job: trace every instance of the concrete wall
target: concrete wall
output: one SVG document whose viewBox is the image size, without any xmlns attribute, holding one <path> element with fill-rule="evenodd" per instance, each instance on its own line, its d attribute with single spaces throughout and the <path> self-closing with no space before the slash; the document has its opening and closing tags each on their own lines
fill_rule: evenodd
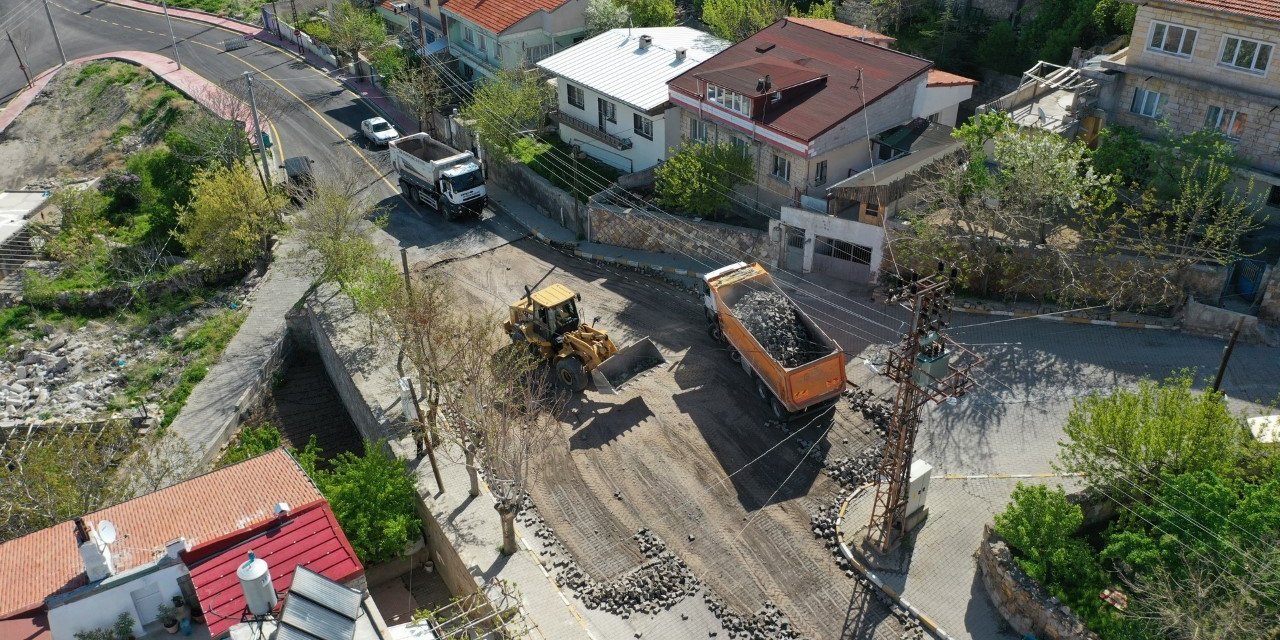
<svg viewBox="0 0 1280 640">
<path fill-rule="evenodd" d="M 1201 303 L 1192 296 L 1188 296 L 1187 304 L 1182 312 L 1181 325 L 1184 330 L 1193 333 L 1223 337 L 1229 336 L 1234 330 L 1238 322 L 1242 320 L 1240 340 L 1255 343 L 1269 343 L 1270 337 L 1260 326 L 1259 317 Z"/>
<path fill-rule="evenodd" d="M 188 573 L 187 567 L 180 562 L 162 561 L 163 566 L 82 597 L 68 600 L 51 607 L 47 613 L 53 640 L 73 640 L 76 633 L 111 627 L 120 613 L 127 612 L 135 619 L 134 634 L 141 637 L 144 632 L 142 625 L 157 620 L 159 608 L 139 611 L 133 599 L 133 594 L 157 589 L 160 598 L 158 604 L 170 605 L 173 595 L 182 595 L 177 582 L 179 577 Z"/>
<path fill-rule="evenodd" d="M 724 224 L 682 218 L 662 213 L 638 213 L 630 208 L 622 208 L 598 202 L 591 202 L 588 207 L 590 222 L 590 241 L 628 248 L 691 256 L 714 264 L 727 264 L 732 261 L 725 253 L 733 256 L 733 260 L 759 261 L 771 267 L 777 262 L 777 241 L 767 232 Z"/>
<path fill-rule="evenodd" d="M 1192 265 L 1183 271 L 1180 275 L 1181 282 L 1186 291 L 1200 300 L 1209 304 L 1215 305 L 1220 303 L 1230 272 L 1227 267 L 1219 265 Z"/>
<path fill-rule="evenodd" d="M 781 223 L 796 228 L 804 229 L 805 235 L 805 243 L 803 257 L 803 273 L 812 271 L 815 239 L 818 235 L 845 241 L 871 248 L 870 270 L 872 283 L 876 280 L 883 260 L 884 240 L 885 235 L 883 227 L 848 219 L 791 207 L 781 207 Z"/>
<path fill-rule="evenodd" d="M 487 180 L 533 204 L 546 216 L 559 222 L 568 229 L 582 235 L 586 233 L 585 222 L 582 218 L 585 207 L 567 192 L 558 188 L 526 165 L 516 162 L 490 162 L 485 164 L 488 170 Z"/>
<path fill-rule="evenodd" d="M 634 120 L 637 110 L 609 96 L 599 93 L 587 86 L 569 82 L 562 78 L 557 78 L 558 107 L 561 112 L 593 124 L 598 122 L 598 99 L 602 98 L 615 104 L 616 123 L 606 122 L 604 129 L 607 133 L 631 141 L 632 147 L 626 150 L 616 149 L 566 125 L 561 124 L 559 130 L 561 139 L 570 144 L 579 143 L 587 154 L 624 172 L 642 171 L 667 158 L 667 138 L 665 114 L 648 115 L 643 112 L 638 114 L 653 121 L 652 138 L 648 139 L 634 131 Z M 584 98 L 582 109 L 568 103 L 568 84 L 574 84 L 583 90 Z"/>
<path fill-rule="evenodd" d="M 973 93 L 973 85 L 955 86 L 927 87 L 917 93 L 912 111 L 913 117 L 929 118 L 936 114 L 938 122 L 950 127 L 955 126 L 960 103 L 970 98 Z"/>
<path fill-rule="evenodd" d="M 1259 319 L 1271 325 L 1280 325 L 1280 262 L 1271 269 L 1269 281 L 1264 286 L 1263 295 L 1258 312 Z"/>
<path fill-rule="evenodd" d="M 984 530 L 984 535 L 976 556 L 980 576 L 987 593 L 996 609 L 1019 635 L 1033 635 L 1044 640 L 1096 640 L 1097 636 L 1086 629 L 1083 623 L 1069 608 L 1050 596 L 1037 582 L 1028 576 L 1014 563 L 1008 545 L 987 525 Z"/>
<path fill-rule="evenodd" d="M 309 328 L 329 379 L 336 389 L 343 404 L 363 438 L 372 441 L 385 441 L 395 437 L 385 408 L 380 406 L 376 400 L 367 401 L 357 386 L 351 370 L 359 372 L 361 368 L 359 364 L 351 361 L 359 354 L 339 352 L 333 341 L 336 335 L 335 320 L 344 317 L 350 317 L 354 312 L 350 300 L 336 294 L 332 287 L 324 287 L 307 297 L 304 307 Z"/>
</svg>

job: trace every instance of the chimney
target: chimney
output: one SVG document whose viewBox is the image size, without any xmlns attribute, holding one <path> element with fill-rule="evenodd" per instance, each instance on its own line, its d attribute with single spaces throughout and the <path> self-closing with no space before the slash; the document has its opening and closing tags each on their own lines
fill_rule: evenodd
<svg viewBox="0 0 1280 640">
<path fill-rule="evenodd" d="M 648 49 L 652 43 L 652 37 L 648 35 L 641 35 L 639 38 L 639 49 L 643 51 Z"/>
<path fill-rule="evenodd" d="M 679 47 L 674 50 L 675 56 L 675 60 L 678 62 L 685 61 L 687 54 L 687 48 L 683 47 Z"/>
<path fill-rule="evenodd" d="M 288 517 L 291 508 L 289 504 L 284 502 L 279 502 L 274 505 L 273 512 L 277 517 L 282 519 Z"/>
<path fill-rule="evenodd" d="M 180 537 L 165 544 L 165 550 L 166 556 L 173 559 L 179 559 L 181 553 L 190 550 L 185 538 Z"/>
<path fill-rule="evenodd" d="M 95 582 L 114 574 L 114 567 L 109 547 L 99 539 L 98 534 L 87 526 L 81 517 L 74 520 L 76 539 L 86 575 L 90 582 Z"/>
<path fill-rule="evenodd" d="M 768 92 L 771 88 L 771 76 L 768 74 L 766 74 L 763 79 L 765 92 Z"/>
</svg>

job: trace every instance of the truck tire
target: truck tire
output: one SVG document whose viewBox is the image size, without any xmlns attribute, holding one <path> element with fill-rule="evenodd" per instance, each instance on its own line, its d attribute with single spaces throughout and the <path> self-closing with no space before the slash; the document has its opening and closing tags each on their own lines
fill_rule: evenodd
<svg viewBox="0 0 1280 640">
<path fill-rule="evenodd" d="M 775 397 L 770 397 L 770 407 L 773 418 L 779 421 L 789 421 L 792 415 L 781 402 Z"/>
<path fill-rule="evenodd" d="M 438 194 L 435 200 L 437 213 L 444 217 L 446 220 L 450 220 L 451 218 L 447 212 L 445 206 L 445 200 L 443 194 Z"/>
<path fill-rule="evenodd" d="M 570 356 L 557 361 L 554 366 L 556 383 L 562 388 L 572 392 L 579 392 L 585 389 L 588 383 L 588 377 L 582 363 L 578 358 Z"/>
<path fill-rule="evenodd" d="M 774 396 L 772 392 L 761 378 L 757 378 L 756 383 L 756 387 L 757 395 L 763 400 L 767 402 L 774 400 Z"/>
<path fill-rule="evenodd" d="M 709 321 L 708 329 L 710 336 L 719 343 L 725 343 L 726 339 L 724 335 L 723 330 L 718 320 L 713 320 Z"/>
</svg>

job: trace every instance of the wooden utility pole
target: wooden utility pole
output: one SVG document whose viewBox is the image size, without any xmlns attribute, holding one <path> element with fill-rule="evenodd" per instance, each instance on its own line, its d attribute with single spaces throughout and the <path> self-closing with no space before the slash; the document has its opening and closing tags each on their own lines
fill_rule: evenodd
<svg viewBox="0 0 1280 640">
<path fill-rule="evenodd" d="M 1240 316 L 1227 345 L 1225 346 L 1212 388 L 1215 392 L 1219 391 L 1222 380 L 1223 380 L 1226 368 L 1243 327 L 1245 317 Z"/>
<path fill-rule="evenodd" d="M 908 298 L 913 317 L 910 330 L 890 352 L 885 374 L 899 384 L 876 477 L 877 487 L 866 542 L 882 553 L 891 552 L 907 529 L 907 512 L 910 471 L 922 408 L 930 401 L 938 402 L 962 395 L 973 385 L 968 372 L 980 362 L 976 355 L 948 338 L 944 333 L 952 304 L 951 287 L 956 273 L 954 269 L 949 277 L 943 273 L 943 265 L 939 264 L 938 274 L 922 278 L 914 277 L 899 298 Z"/>
</svg>

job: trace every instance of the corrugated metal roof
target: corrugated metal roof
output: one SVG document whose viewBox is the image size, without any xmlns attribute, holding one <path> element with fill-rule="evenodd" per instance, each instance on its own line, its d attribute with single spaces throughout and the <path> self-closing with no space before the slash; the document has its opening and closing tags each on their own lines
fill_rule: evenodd
<svg viewBox="0 0 1280 640">
<path fill-rule="evenodd" d="M 346 581 L 358 576 L 363 570 L 345 535 L 340 528 L 327 502 L 321 500 L 292 511 L 284 521 L 273 520 L 248 530 L 192 549 L 181 556 L 191 568 L 190 575 L 207 618 L 211 636 L 216 637 L 239 621 L 247 603 L 235 572 L 251 550 L 268 564 L 274 588 L 278 591 L 290 588 L 297 568 L 305 567 L 333 580 Z"/>
<path fill-rule="evenodd" d="M 668 101 L 667 81 L 693 68 L 728 47 L 729 43 L 704 32 L 685 27 L 658 27 L 610 30 L 541 61 L 537 65 L 553 74 L 644 111 L 659 107 Z M 646 49 L 639 49 L 641 35 L 651 36 L 653 43 Z M 686 48 L 686 58 L 677 62 L 675 52 L 679 48 Z"/>
<path fill-rule="evenodd" d="M 784 18 L 718 54 L 695 68 L 669 81 L 670 89 L 701 101 L 706 97 L 697 77 L 715 70 L 741 66 L 746 61 L 783 61 L 800 65 L 827 76 L 824 83 L 812 83 L 796 90 L 793 96 L 784 95 L 781 103 L 768 105 L 760 124 L 793 139 L 807 143 L 861 110 L 865 104 L 870 104 L 927 71 L 933 65 L 930 61 L 816 27 L 813 20 L 800 21 Z M 733 90 L 754 93 L 755 83 L 753 79 L 748 85 Z"/>
<path fill-rule="evenodd" d="M 862 40 L 881 46 L 887 46 L 897 39 L 868 29 L 830 20 L 798 17 L 789 17 L 789 21 L 822 30 L 835 35 Z"/>
<path fill-rule="evenodd" d="M 165 544 L 182 536 L 191 544 L 200 544 L 273 517 L 272 508 L 278 501 L 301 506 L 323 498 L 296 462 L 284 450 L 277 450 L 83 516 L 89 526 L 110 519 L 127 542 L 111 548 L 117 573 L 151 562 L 164 553 Z M 46 597 L 87 583 L 71 520 L 0 544 L 0 619 L 41 606 Z"/>
<path fill-rule="evenodd" d="M 1276 21 L 1280 21 L 1280 0 L 1169 0 L 1174 4 L 1181 4 L 1199 7 L 1212 10 L 1224 11 Z"/>
</svg>

